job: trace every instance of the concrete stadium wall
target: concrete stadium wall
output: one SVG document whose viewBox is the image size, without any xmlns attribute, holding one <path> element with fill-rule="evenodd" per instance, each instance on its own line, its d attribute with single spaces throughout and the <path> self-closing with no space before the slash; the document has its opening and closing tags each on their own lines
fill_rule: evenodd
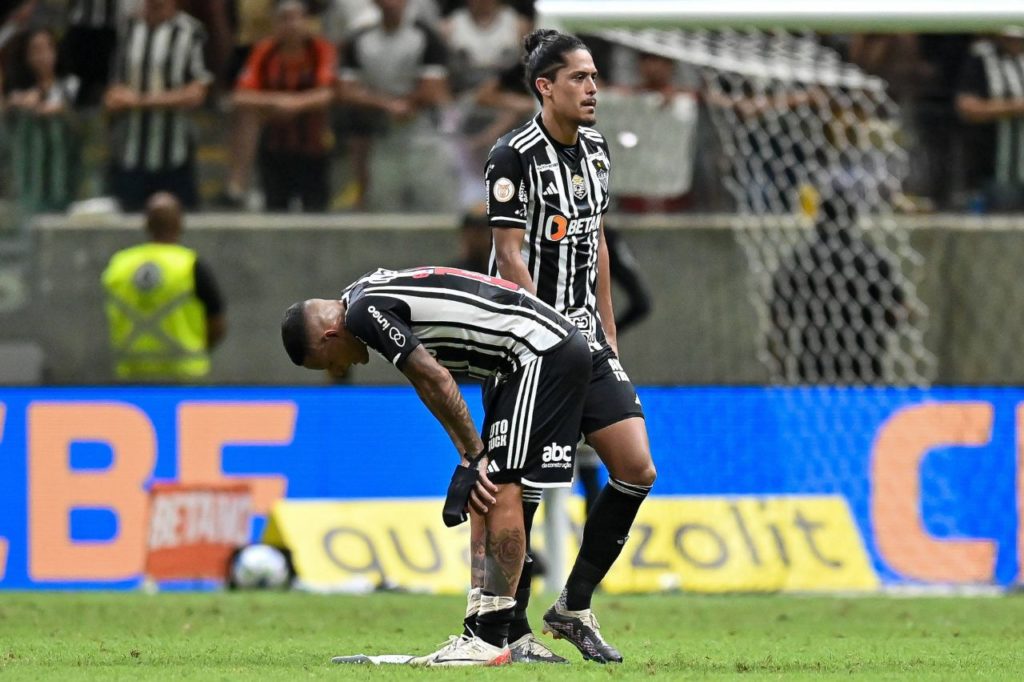
<svg viewBox="0 0 1024 682">
<path fill-rule="evenodd" d="M 283 309 L 293 301 L 310 296 L 332 296 L 353 279 L 372 268 L 451 263 L 458 246 L 454 216 L 283 216 L 203 214 L 189 217 L 185 242 L 198 250 L 217 275 L 228 302 L 229 336 L 215 354 L 211 383 L 304 384 L 324 382 L 322 375 L 292 367 L 281 347 L 278 326 Z M 725 216 L 687 216 L 680 218 L 620 218 L 615 221 L 641 265 L 655 299 L 652 316 L 620 340 L 624 364 L 634 380 L 644 384 L 757 384 L 767 382 L 767 373 L 756 357 L 757 322 L 747 291 L 747 264 Z M 927 343 L 939 359 L 938 383 L 1024 384 L 1024 360 L 1016 350 L 1016 337 L 1024 330 L 1017 300 L 1019 254 L 1024 253 L 1024 217 L 1017 221 L 937 216 L 911 222 L 912 240 L 923 256 L 920 293 L 931 312 Z M 0 341 L 30 341 L 43 348 L 47 382 L 75 384 L 107 383 L 110 375 L 100 275 L 111 253 L 142 238 L 138 217 L 74 219 L 44 215 L 32 227 L 31 263 L 25 276 L 27 299 L 24 309 L 0 313 Z M 398 383 L 404 379 L 376 355 L 368 366 L 356 368 L 351 381 L 359 383 Z"/>
</svg>

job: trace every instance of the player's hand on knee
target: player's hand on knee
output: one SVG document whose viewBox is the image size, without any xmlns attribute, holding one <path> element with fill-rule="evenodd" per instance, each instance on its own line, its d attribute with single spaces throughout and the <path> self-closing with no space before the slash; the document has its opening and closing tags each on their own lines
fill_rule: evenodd
<svg viewBox="0 0 1024 682">
<path fill-rule="evenodd" d="M 490 481 L 487 475 L 487 467 L 490 460 L 485 456 L 478 462 L 479 477 L 470 495 L 469 502 L 469 506 L 476 512 L 485 515 L 496 502 L 496 498 L 494 496 L 498 490 L 497 485 Z"/>
</svg>

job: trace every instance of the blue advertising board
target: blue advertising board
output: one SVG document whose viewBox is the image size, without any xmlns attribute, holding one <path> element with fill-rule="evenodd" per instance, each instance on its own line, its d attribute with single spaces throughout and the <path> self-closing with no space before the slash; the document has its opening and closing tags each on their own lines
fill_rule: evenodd
<svg viewBox="0 0 1024 682">
<path fill-rule="evenodd" d="M 407 387 L 337 387 L 313 388 L 66 388 L 0 389 L 0 588 L 133 588 L 140 583 L 144 556 L 147 488 L 155 482 L 249 481 L 259 517 L 255 537 L 274 499 L 340 499 L 441 498 L 457 456 L 444 431 Z M 640 388 L 659 476 L 653 496 L 735 496 L 838 495 L 845 499 L 880 583 L 985 582 L 1007 586 L 1018 582 L 1023 491 L 1019 451 L 1024 390 L 991 388 L 879 389 L 724 387 Z M 482 420 L 478 388 L 464 388 L 477 424 Z"/>
</svg>

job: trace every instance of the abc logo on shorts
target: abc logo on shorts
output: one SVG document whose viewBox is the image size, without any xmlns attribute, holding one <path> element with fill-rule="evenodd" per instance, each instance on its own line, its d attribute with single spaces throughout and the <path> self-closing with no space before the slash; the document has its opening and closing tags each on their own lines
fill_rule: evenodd
<svg viewBox="0 0 1024 682">
<path fill-rule="evenodd" d="M 571 462 L 571 445 L 560 446 L 556 442 L 544 447 L 542 454 L 542 461 L 547 464 L 564 463 L 568 466 Z"/>
</svg>

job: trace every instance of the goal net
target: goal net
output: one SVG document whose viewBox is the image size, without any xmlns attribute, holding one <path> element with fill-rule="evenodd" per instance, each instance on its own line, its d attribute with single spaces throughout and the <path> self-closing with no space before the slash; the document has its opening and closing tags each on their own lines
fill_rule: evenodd
<svg viewBox="0 0 1024 682">
<path fill-rule="evenodd" d="M 925 385 L 933 377 L 934 359 L 923 343 L 927 311 L 914 289 L 919 256 L 893 218 L 908 164 L 900 139 L 898 110 L 879 79 L 867 76 L 810 35 L 783 31 L 617 30 L 604 31 L 603 37 L 631 48 L 684 62 L 700 74 L 702 99 L 712 123 L 721 161 L 720 176 L 736 208 L 735 232 L 748 259 L 750 295 L 759 319 L 759 353 L 776 385 Z"/>
</svg>

